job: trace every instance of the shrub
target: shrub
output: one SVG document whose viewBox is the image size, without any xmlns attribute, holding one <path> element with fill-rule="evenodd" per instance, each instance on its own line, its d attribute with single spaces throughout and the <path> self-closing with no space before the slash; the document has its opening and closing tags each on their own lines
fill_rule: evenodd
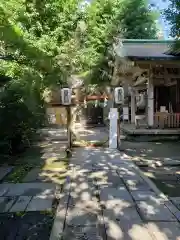
<svg viewBox="0 0 180 240">
<path fill-rule="evenodd" d="M 30 92 L 26 87 L 26 86 L 21 83 L 12 81 L 5 86 L 1 89 L 0 96 L 0 153 L 13 155 L 16 154 L 27 146 L 27 143 L 31 142 L 32 137 L 38 128 L 43 125 L 45 117 L 45 113 L 43 104 L 43 100 L 41 99 L 40 92 L 35 89 L 30 89 Z"/>
</svg>

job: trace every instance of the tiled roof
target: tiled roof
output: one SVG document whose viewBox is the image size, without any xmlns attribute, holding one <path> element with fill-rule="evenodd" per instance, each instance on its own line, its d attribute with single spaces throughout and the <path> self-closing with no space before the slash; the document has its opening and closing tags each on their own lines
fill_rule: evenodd
<svg viewBox="0 0 180 240">
<path fill-rule="evenodd" d="M 167 53 L 174 42 L 171 40 L 139 40 L 133 39 L 125 40 L 127 39 L 123 40 L 122 41 L 122 50 L 118 49 L 118 51 L 116 51 L 118 56 L 122 58 L 121 53 L 123 53 L 123 56 L 127 57 L 131 59 L 144 60 L 157 60 L 155 59 L 162 60 L 180 60 L 180 56 L 174 56 Z"/>
<path fill-rule="evenodd" d="M 176 41 L 176 43 L 170 47 L 166 53 L 167 55 L 180 56 L 180 41 L 178 41 L 180 40 Z"/>
</svg>

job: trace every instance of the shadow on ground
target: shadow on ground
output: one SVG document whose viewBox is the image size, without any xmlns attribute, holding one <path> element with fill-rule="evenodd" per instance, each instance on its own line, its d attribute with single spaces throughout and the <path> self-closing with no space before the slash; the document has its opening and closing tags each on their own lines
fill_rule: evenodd
<svg viewBox="0 0 180 240">
<path fill-rule="evenodd" d="M 141 169 L 158 187 L 162 191 L 167 195 L 171 197 L 176 197 L 180 196 L 180 180 L 179 182 L 180 176 L 180 150 L 179 146 L 180 142 L 140 142 L 134 142 L 122 141 L 121 148 L 126 157 L 133 160 Z"/>
<path fill-rule="evenodd" d="M 32 213 L 20 214 L 0 214 L 0 235 L 2 240 L 7 240 L 5 239 L 11 240 L 20 239 L 18 240 L 29 239 L 29 240 L 34 239 L 32 240 L 39 239 L 48 240 L 50 235 L 51 228 L 53 223 L 53 215 L 46 213 L 46 214 L 38 212 L 30 212 Z"/>
<path fill-rule="evenodd" d="M 94 239 L 118 240 L 127 239 L 131 240 L 138 239 L 179 239 L 180 236 L 179 225 L 175 216 L 171 213 L 158 196 L 150 195 L 148 199 L 143 199 L 143 194 L 141 190 L 142 199 L 137 200 L 132 197 L 132 190 L 126 181 L 139 177 L 137 172 L 134 170 L 130 161 L 121 161 L 119 152 L 100 148 L 95 149 L 87 148 L 82 149 L 78 148 L 75 151 L 71 160 L 69 180 L 67 191 L 64 195 L 63 204 L 59 206 L 59 215 L 57 215 L 57 222 L 54 226 L 54 234 L 57 234 L 56 230 L 60 233 L 63 240 L 80 239 Z M 57 229 L 60 225 L 63 229 Z M 161 212 L 165 213 L 164 217 Z"/>
<path fill-rule="evenodd" d="M 180 147 L 179 149 L 180 142 L 138 142 L 122 141 L 121 144 L 120 148 L 122 152 L 123 152 L 129 156 L 134 160 L 141 160 L 141 159 L 145 161 L 146 160 L 151 161 L 156 160 L 154 161 L 161 160 L 175 159 L 180 161 Z"/>
</svg>

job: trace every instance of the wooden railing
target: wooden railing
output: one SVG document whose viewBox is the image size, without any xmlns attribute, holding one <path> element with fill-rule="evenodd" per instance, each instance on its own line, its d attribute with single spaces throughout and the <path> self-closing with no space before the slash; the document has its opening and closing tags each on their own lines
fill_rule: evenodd
<svg viewBox="0 0 180 240">
<path fill-rule="evenodd" d="M 156 112 L 158 113 L 154 113 L 154 127 L 157 128 L 162 128 L 160 129 L 169 128 L 180 128 L 180 113 L 166 113 Z"/>
</svg>

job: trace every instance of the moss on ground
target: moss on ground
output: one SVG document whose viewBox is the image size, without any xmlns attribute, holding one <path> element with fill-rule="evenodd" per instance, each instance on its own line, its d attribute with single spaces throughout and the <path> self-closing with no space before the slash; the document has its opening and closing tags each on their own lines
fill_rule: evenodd
<svg viewBox="0 0 180 240">
<path fill-rule="evenodd" d="M 32 168 L 38 168 L 42 169 L 42 176 L 43 176 L 48 179 L 56 182 L 62 184 L 65 182 L 67 176 L 67 172 L 69 160 L 67 157 L 62 157 L 58 155 L 63 152 L 64 153 L 61 149 L 57 151 L 57 157 L 54 153 L 53 149 L 48 149 L 52 147 L 53 143 L 39 144 L 39 146 L 36 142 L 36 145 L 35 145 L 30 148 L 26 149 L 26 151 L 20 154 L 14 158 L 11 158 L 1 163 L 4 164 L 14 166 L 13 170 L 7 175 L 5 177 L 2 182 L 16 183 L 20 183 Z M 45 156 L 44 156 L 46 153 L 53 157 L 46 158 Z M 47 147 L 47 153 L 46 151 L 45 147 L 46 149 Z M 66 156 L 66 153 L 63 155 Z"/>
<path fill-rule="evenodd" d="M 24 165 L 19 165 L 15 166 L 13 170 L 3 179 L 3 182 L 16 183 L 18 183 L 22 181 L 22 180 L 26 175 L 33 167 L 32 165 L 26 164 L 22 164 Z"/>
</svg>

